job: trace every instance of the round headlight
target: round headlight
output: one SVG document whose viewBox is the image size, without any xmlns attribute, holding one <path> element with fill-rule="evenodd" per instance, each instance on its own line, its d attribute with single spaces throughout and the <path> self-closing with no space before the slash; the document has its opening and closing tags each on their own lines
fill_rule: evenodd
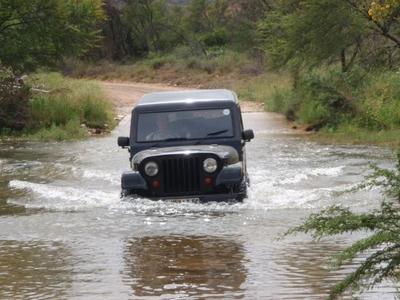
<svg viewBox="0 0 400 300">
<path fill-rule="evenodd" d="M 146 174 L 146 175 L 151 176 L 156 176 L 158 173 L 158 167 L 157 163 L 153 162 L 148 162 L 145 166 L 144 170 Z"/>
<path fill-rule="evenodd" d="M 209 173 L 212 173 L 216 171 L 218 166 L 217 163 L 217 161 L 213 158 L 208 158 L 204 160 L 203 165 L 204 170 Z"/>
</svg>

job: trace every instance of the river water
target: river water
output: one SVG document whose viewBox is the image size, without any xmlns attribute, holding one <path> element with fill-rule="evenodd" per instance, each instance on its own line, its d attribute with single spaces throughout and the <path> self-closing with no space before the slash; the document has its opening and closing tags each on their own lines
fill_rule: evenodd
<svg viewBox="0 0 400 300">
<path fill-rule="evenodd" d="M 382 166 L 390 166 L 394 153 L 375 147 L 321 145 L 294 134 L 273 115 L 262 113 L 249 113 L 244 116 L 246 127 L 255 129 L 256 139 L 248 145 L 248 161 L 251 180 L 250 197 L 241 204 L 209 204 L 158 202 L 142 199 L 119 199 L 119 181 L 121 172 L 128 169 L 128 152 L 116 146 L 116 136 L 128 134 L 128 118 L 109 136 L 79 142 L 0 144 L 0 299 L 276 299 L 320 299 L 326 296 L 330 287 L 356 266 L 350 265 L 340 270 L 331 270 L 329 260 L 332 255 L 362 235 L 345 235 L 316 242 L 304 234 L 277 240 L 280 235 L 307 215 L 335 203 L 341 203 L 358 210 L 375 207 L 379 204 L 379 190 L 365 191 L 354 194 L 338 194 L 358 183 L 368 169 L 369 162 L 376 162 Z M 394 299 L 396 291 L 392 283 L 386 282 L 362 295 L 363 299 Z"/>
</svg>

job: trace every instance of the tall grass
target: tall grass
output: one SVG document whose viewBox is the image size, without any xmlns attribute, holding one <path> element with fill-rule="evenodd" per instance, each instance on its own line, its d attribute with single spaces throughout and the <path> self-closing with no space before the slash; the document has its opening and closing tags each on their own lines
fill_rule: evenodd
<svg viewBox="0 0 400 300">
<path fill-rule="evenodd" d="M 27 131 L 30 136 L 34 138 L 45 139 L 55 139 L 60 140 L 81 138 L 87 135 L 88 131 L 87 128 L 95 128 L 108 129 L 114 127 L 113 112 L 113 108 L 111 102 L 109 102 L 99 86 L 95 83 L 87 80 L 68 79 L 57 73 L 41 73 L 33 76 L 30 81 L 30 84 L 44 90 L 48 90 L 49 93 L 40 92 L 34 93 L 31 102 L 31 123 Z"/>
<path fill-rule="evenodd" d="M 250 79 L 242 82 L 238 81 L 236 88 L 239 98 L 244 100 L 251 101 L 256 101 L 265 103 L 265 108 L 270 111 L 283 112 L 282 104 L 285 100 L 285 97 L 276 101 L 272 98 L 278 93 L 276 92 L 286 89 L 290 89 L 291 85 L 291 81 L 290 77 L 286 74 L 271 73 L 270 72 Z"/>
<path fill-rule="evenodd" d="M 400 129 L 400 74 L 397 72 L 390 71 L 392 72 L 377 73 L 367 79 L 357 92 L 360 100 L 358 104 L 359 118 L 359 124 L 364 127 L 369 129 L 386 130 Z"/>
</svg>

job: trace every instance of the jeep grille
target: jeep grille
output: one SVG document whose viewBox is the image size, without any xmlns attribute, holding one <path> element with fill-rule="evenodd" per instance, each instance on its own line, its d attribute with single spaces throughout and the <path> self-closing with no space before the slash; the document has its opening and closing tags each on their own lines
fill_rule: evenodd
<svg viewBox="0 0 400 300">
<path fill-rule="evenodd" d="M 200 192 L 200 183 L 201 165 L 201 161 L 199 157 L 184 157 L 180 158 L 166 158 L 162 160 L 162 167 L 164 180 L 164 189 L 165 193 L 170 194 L 183 194 Z"/>
</svg>

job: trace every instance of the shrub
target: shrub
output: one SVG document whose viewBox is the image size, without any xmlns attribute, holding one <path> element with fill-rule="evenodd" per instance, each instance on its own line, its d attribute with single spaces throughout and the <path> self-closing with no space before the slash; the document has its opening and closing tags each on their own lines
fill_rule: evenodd
<svg viewBox="0 0 400 300">
<path fill-rule="evenodd" d="M 266 106 L 268 110 L 284 114 L 288 120 L 294 121 L 296 116 L 296 111 L 298 106 L 297 99 L 291 89 L 286 87 L 281 87 L 279 88 L 275 88 L 270 98 L 266 103 Z"/>
<path fill-rule="evenodd" d="M 399 128 L 400 126 L 400 74 L 393 72 L 385 72 L 383 73 L 370 75 L 363 86 L 359 93 L 360 95 L 361 101 L 359 109 L 359 118 L 360 124 L 364 127 L 371 129 L 383 130 Z"/>
<path fill-rule="evenodd" d="M 69 120 L 65 125 L 59 126 L 54 124 L 49 127 L 42 128 L 34 132 L 33 134 L 29 135 L 29 138 L 48 141 L 49 140 L 61 141 L 68 140 L 74 140 L 86 137 L 88 134 L 87 130 L 81 126 L 80 120 L 77 118 Z"/>
<path fill-rule="evenodd" d="M 0 65 L 0 129 L 22 130 L 28 125 L 31 117 L 30 109 L 29 105 L 30 91 L 29 87 L 23 84 L 17 84 L 16 79 L 11 70 L 3 67 Z"/>
<path fill-rule="evenodd" d="M 66 139 L 79 138 L 83 137 L 83 133 L 88 131 L 81 126 L 84 124 L 90 128 L 99 128 L 103 129 L 110 128 L 114 125 L 112 104 L 106 98 L 98 86 L 94 83 L 89 81 L 72 79 L 67 79 L 56 73 L 52 73 L 46 74 L 42 73 L 34 76 L 30 81 L 34 84 L 50 91 L 49 93 L 40 93 L 34 94 L 31 101 L 32 121 L 29 130 L 36 138 L 51 139 L 52 136 L 56 140 L 66 138 Z"/>
<path fill-rule="evenodd" d="M 207 74 L 211 74 L 215 71 L 216 67 L 215 63 L 213 61 L 206 58 L 191 58 L 186 61 L 186 68 L 193 70 L 196 70 L 206 72 Z"/>
<path fill-rule="evenodd" d="M 338 206 L 333 206 L 315 214 L 310 215 L 303 224 L 290 230 L 286 234 L 302 232 L 309 233 L 318 239 L 348 232 L 357 232 L 362 231 L 371 233 L 368 237 L 358 240 L 335 257 L 334 266 L 339 267 L 351 262 L 360 262 L 356 270 L 349 274 L 332 289 L 330 298 L 337 298 L 347 290 L 352 289 L 369 288 L 387 279 L 398 281 L 400 262 L 400 212 L 399 208 L 400 200 L 400 152 L 398 152 L 395 170 L 382 169 L 373 164 L 372 168 L 373 172 L 354 190 L 379 187 L 383 189 L 383 193 L 386 198 L 381 204 L 380 208 L 364 213 L 355 213 L 346 208 Z"/>
<path fill-rule="evenodd" d="M 297 96 L 301 101 L 297 115 L 300 121 L 303 123 L 313 124 L 318 127 L 327 126 L 335 126 L 344 119 L 352 115 L 353 111 L 352 103 L 333 83 L 332 74 L 330 74 L 326 77 L 312 73 L 304 79 L 300 81 L 298 89 L 296 90 Z"/>
<path fill-rule="evenodd" d="M 175 61 L 174 57 L 170 55 L 162 55 L 164 56 L 156 55 L 152 55 L 150 54 L 148 58 L 148 59 L 143 61 L 144 64 L 150 66 L 151 69 L 156 70 L 157 70 L 166 65 L 174 63 Z"/>
<path fill-rule="evenodd" d="M 228 36 L 225 30 L 221 29 L 210 32 L 203 35 L 200 39 L 206 46 L 207 47 L 223 46 L 227 44 L 228 40 Z"/>
</svg>

